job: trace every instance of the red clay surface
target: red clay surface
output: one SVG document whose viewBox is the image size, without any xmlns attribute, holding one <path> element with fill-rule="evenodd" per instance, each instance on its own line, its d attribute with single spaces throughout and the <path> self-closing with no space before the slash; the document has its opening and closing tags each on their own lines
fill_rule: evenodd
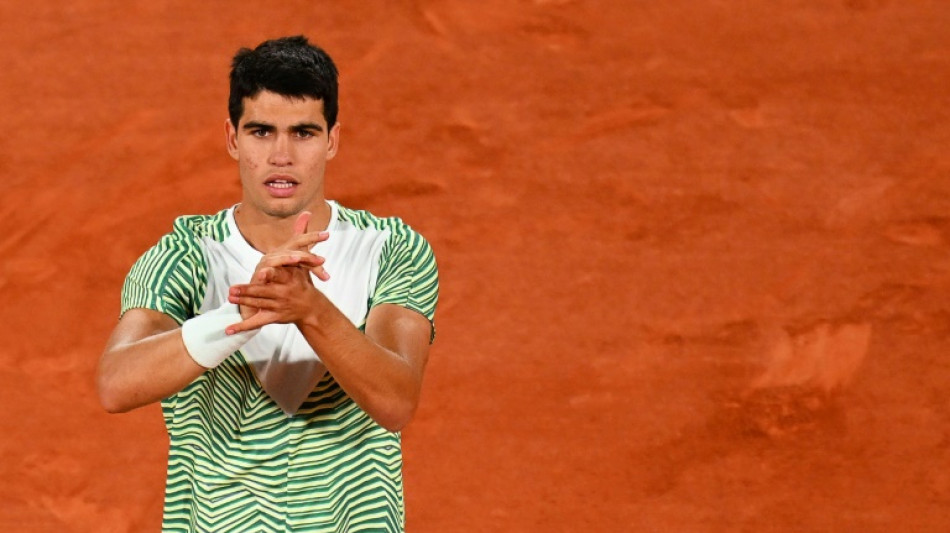
<svg viewBox="0 0 950 533">
<path fill-rule="evenodd" d="M 419 414 L 404 434 L 409 531 L 937 532 L 950 530 L 950 267 L 950 9 L 944 0 L 583 2 L 579 0 L 250 3 L 238 10 L 229 2 L 4 1 L 0 5 L 0 114 L 2 338 L 0 388 L 0 530 L 22 532 L 139 532 L 159 530 L 167 441 L 157 405 L 116 417 L 101 412 L 93 388 L 96 359 L 117 316 L 120 286 L 130 264 L 183 214 L 217 211 L 240 198 L 235 166 L 224 151 L 228 62 L 236 48 L 280 35 L 305 32 L 335 55 L 342 74 L 342 152 L 328 172 L 330 196 L 350 206 L 401 216 L 431 239 L 440 262 L 443 285 L 436 339 Z"/>
</svg>

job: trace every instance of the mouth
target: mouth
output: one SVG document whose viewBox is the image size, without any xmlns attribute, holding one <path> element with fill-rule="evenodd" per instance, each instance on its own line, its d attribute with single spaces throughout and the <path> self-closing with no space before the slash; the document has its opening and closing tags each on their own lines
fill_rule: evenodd
<svg viewBox="0 0 950 533">
<path fill-rule="evenodd" d="M 294 190 L 299 184 L 296 180 L 288 176 L 271 176 L 264 182 L 264 186 L 275 196 L 282 197 L 292 194 Z"/>
</svg>

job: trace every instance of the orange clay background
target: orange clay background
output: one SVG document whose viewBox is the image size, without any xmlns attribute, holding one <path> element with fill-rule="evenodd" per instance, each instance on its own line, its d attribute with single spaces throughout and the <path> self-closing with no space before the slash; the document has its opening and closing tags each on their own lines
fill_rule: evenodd
<svg viewBox="0 0 950 533">
<path fill-rule="evenodd" d="M 443 279 L 436 340 L 417 417 L 404 432 L 406 495 L 409 531 L 938 532 L 950 529 L 950 86 L 950 7 L 944 0 L 600 1 L 569 0 L 246 2 L 5 0 L 0 5 L 0 173 L 0 325 L 0 530 L 15 532 L 143 532 L 159 530 L 167 440 L 157 405 L 124 415 L 106 415 L 98 404 L 93 380 L 98 357 L 118 314 L 120 285 L 131 263 L 183 214 L 214 212 L 239 200 L 236 166 L 224 150 L 228 66 L 235 49 L 283 34 L 305 33 L 333 54 L 342 72 L 342 151 L 328 171 L 329 197 L 383 215 L 398 214 L 429 238 L 437 253 Z"/>
</svg>

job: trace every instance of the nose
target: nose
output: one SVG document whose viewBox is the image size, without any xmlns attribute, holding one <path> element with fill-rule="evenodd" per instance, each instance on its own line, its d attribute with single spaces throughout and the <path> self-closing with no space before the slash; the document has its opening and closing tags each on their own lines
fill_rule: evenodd
<svg viewBox="0 0 950 533">
<path fill-rule="evenodd" d="M 275 166 L 286 166 L 292 164 L 292 157 L 290 151 L 291 149 L 290 140 L 287 135 L 277 135 L 271 147 L 271 151 L 268 159 L 268 163 Z"/>
</svg>

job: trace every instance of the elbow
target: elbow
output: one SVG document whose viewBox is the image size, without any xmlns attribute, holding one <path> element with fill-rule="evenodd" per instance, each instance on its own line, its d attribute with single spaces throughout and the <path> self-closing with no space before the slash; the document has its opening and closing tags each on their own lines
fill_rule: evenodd
<svg viewBox="0 0 950 533">
<path fill-rule="evenodd" d="M 402 431 L 405 427 L 411 421 L 415 414 L 417 402 L 402 400 L 390 403 L 386 409 L 381 409 L 374 418 L 378 424 L 387 430 L 394 433 Z"/>
<path fill-rule="evenodd" d="M 383 420 L 378 420 L 379 425 L 388 431 L 392 433 L 397 433 L 403 430 L 404 427 L 408 424 L 408 420 L 398 419 L 387 419 Z"/>
<path fill-rule="evenodd" d="M 397 433 L 403 430 L 408 423 L 409 419 L 384 419 L 382 420 L 377 420 L 378 424 L 388 431 L 392 433 Z"/>
<path fill-rule="evenodd" d="M 111 380 L 100 372 L 97 381 L 97 391 L 100 404 L 107 413 L 114 414 L 127 412 L 130 410 L 114 380 Z"/>
<path fill-rule="evenodd" d="M 108 403 L 102 402 L 102 405 L 105 411 L 109 414 L 118 414 L 127 412 L 129 410 L 118 404 Z"/>
<path fill-rule="evenodd" d="M 107 413 L 114 414 L 124 413 L 130 410 L 126 407 L 116 395 L 100 388 L 99 393 L 99 398 L 100 404 Z"/>
</svg>

